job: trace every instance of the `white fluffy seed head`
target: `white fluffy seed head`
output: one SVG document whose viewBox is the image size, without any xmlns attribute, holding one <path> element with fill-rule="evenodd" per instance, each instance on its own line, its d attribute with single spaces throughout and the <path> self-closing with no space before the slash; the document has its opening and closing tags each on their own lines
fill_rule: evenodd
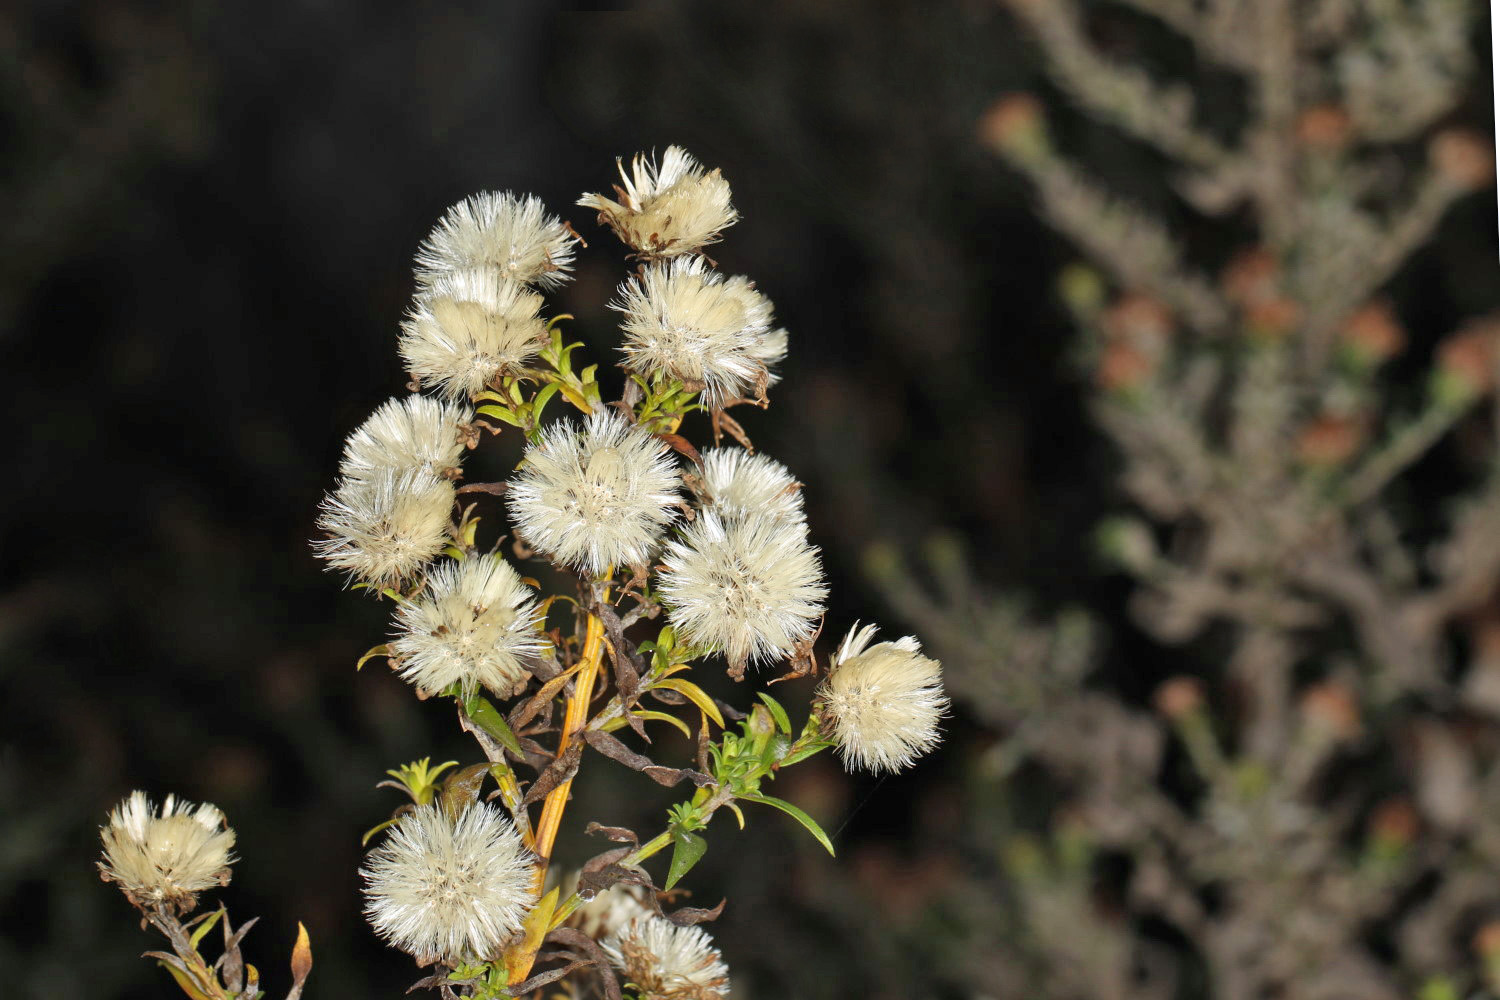
<svg viewBox="0 0 1500 1000">
<path fill-rule="evenodd" d="M 436 277 L 415 299 L 412 311 L 403 322 L 398 347 L 409 372 L 423 387 L 435 387 L 451 399 L 467 399 L 486 387 L 496 376 L 520 370 L 540 351 L 547 341 L 546 323 L 539 316 L 543 298 L 491 266 L 459 270 Z"/>
<path fill-rule="evenodd" d="M 539 655 L 546 645 L 535 628 L 540 612 L 531 592 L 515 570 L 499 555 L 480 555 L 456 561 L 445 561 L 430 572 L 423 592 L 397 606 L 395 617 L 397 633 L 390 646 L 399 663 L 401 676 L 426 694 L 434 695 L 457 683 L 470 695 L 481 685 L 502 697 L 507 697 L 530 676 L 523 660 Z"/>
<path fill-rule="evenodd" d="M 751 356 L 761 363 L 766 371 L 767 386 L 775 385 L 782 379 L 776 369 L 786 357 L 788 352 L 788 332 L 784 329 L 778 328 L 761 336 L 750 351 Z"/>
<path fill-rule="evenodd" d="M 810 638 L 827 594 L 817 548 L 808 543 L 805 524 L 766 517 L 722 518 L 712 510 L 704 511 L 665 549 L 657 589 L 668 608 L 669 621 L 688 644 L 723 653 L 737 675 L 747 662 L 766 662 L 790 656 L 798 643 Z"/>
<path fill-rule="evenodd" d="M 416 469 L 440 476 L 458 465 L 465 448 L 461 427 L 473 418 L 467 409 L 417 394 L 403 398 L 394 398 L 383 404 L 348 437 L 345 446 L 339 474 L 352 478 L 369 478 L 380 470 L 404 472 Z"/>
<path fill-rule="evenodd" d="M 390 944 L 414 956 L 420 965 L 483 960 L 495 957 L 504 943 L 519 931 L 526 914 L 535 905 L 533 863 L 512 823 L 497 809 L 483 802 L 473 803 L 454 821 L 438 802 L 416 807 L 397 821 L 383 843 L 369 854 L 360 873 L 365 882 L 366 915 L 374 930 Z"/>
<path fill-rule="evenodd" d="M 195 805 L 169 795 L 157 812 L 143 791 L 135 791 L 111 812 L 108 824 L 100 829 L 104 855 L 99 867 L 104 878 L 117 884 L 140 907 L 165 906 L 182 913 L 192 908 L 197 891 L 229 882 L 235 833 L 227 827 L 223 814 L 212 804 Z"/>
<path fill-rule="evenodd" d="M 418 283 L 425 287 L 454 272 L 472 268 L 490 268 L 511 281 L 553 289 L 568 280 L 573 261 L 575 238 L 558 218 L 547 214 L 541 200 L 533 196 L 517 197 L 509 193 L 484 192 L 472 196 L 451 207 L 423 243 L 416 256 Z"/>
<path fill-rule="evenodd" d="M 665 263 L 649 265 L 620 285 L 619 296 L 610 306 L 623 314 L 625 368 L 649 377 L 660 372 L 680 380 L 693 391 L 700 391 L 709 405 L 721 405 L 736 398 L 752 398 L 770 379 L 761 356 L 770 318 L 769 304 L 742 276 L 728 280 L 708 267 L 701 257 L 683 257 Z"/>
<path fill-rule="evenodd" d="M 400 472 L 390 468 L 376 470 L 367 477 L 345 477 L 322 502 L 317 526 L 327 537 L 313 543 L 314 552 L 332 568 L 348 573 L 351 579 L 379 587 L 393 586 L 412 578 L 448 544 L 450 516 L 455 497 L 454 484 L 418 468 Z"/>
<path fill-rule="evenodd" d="M 801 485 L 784 466 L 767 456 L 736 447 L 709 448 L 701 454 L 703 480 L 711 495 L 703 505 L 724 518 L 767 517 L 798 525 L 805 521 Z"/>
<path fill-rule="evenodd" d="M 918 641 L 910 636 L 891 642 L 869 645 L 877 630 L 874 624 L 861 628 L 856 624 L 841 644 L 832 669 L 817 693 L 846 767 L 877 772 L 895 772 L 909 767 L 918 757 L 932 750 L 940 742 L 939 723 L 949 707 L 949 698 L 943 693 L 940 662 L 922 655 Z"/>
<path fill-rule="evenodd" d="M 585 194 L 577 204 L 599 211 L 601 222 L 608 224 L 622 241 L 642 256 L 657 258 L 692 253 L 719 239 L 721 231 L 739 220 L 738 214 L 732 205 L 730 188 L 718 169 L 706 172 L 697 161 L 678 146 L 668 146 L 659 167 L 645 153 L 634 156 L 629 175 L 617 159 L 622 183 L 616 190 L 619 202 L 600 194 Z"/>
<path fill-rule="evenodd" d="M 699 926 L 678 926 L 658 915 L 643 915 L 635 917 L 602 942 L 603 950 L 628 983 L 634 984 L 643 1000 L 715 1000 L 729 995 L 730 984 L 727 967 L 709 935 Z"/>
<path fill-rule="evenodd" d="M 506 500 L 514 526 L 525 541 L 555 561 L 589 573 L 601 573 L 613 566 L 642 566 L 655 549 L 664 526 L 676 516 L 679 476 L 665 445 L 611 410 L 593 413 L 581 429 L 571 422 L 555 423 L 545 430 L 539 443 L 527 449 L 521 469 L 510 482 Z"/>
</svg>

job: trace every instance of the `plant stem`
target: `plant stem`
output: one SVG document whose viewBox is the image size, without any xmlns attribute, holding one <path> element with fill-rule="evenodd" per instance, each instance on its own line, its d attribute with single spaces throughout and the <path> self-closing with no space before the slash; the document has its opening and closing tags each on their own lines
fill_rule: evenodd
<svg viewBox="0 0 1500 1000">
<path fill-rule="evenodd" d="M 588 709 L 601 661 L 603 626 L 598 616 L 589 613 L 582 657 L 582 665 L 574 680 L 573 691 L 567 703 L 557 754 L 559 760 L 581 734 L 588 717 Z M 541 896 L 551 855 L 566 806 L 572 782 L 571 778 L 557 785 L 546 797 L 536 829 L 535 852 L 541 859 L 536 868 L 534 888 L 537 897 Z M 535 959 L 535 950 L 514 958 L 510 973 L 513 981 L 525 979 Z"/>
</svg>

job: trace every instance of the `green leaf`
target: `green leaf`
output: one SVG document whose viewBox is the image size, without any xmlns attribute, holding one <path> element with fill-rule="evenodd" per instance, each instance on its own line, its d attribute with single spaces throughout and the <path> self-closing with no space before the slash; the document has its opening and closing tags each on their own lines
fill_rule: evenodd
<svg viewBox="0 0 1500 1000">
<path fill-rule="evenodd" d="M 815 743 L 788 754 L 777 762 L 779 767 L 787 767 L 806 759 L 827 748 L 829 743 Z"/>
<path fill-rule="evenodd" d="M 785 800 L 757 794 L 747 794 L 739 797 L 745 800 L 764 804 L 783 811 L 797 820 L 808 830 L 831 855 L 835 854 L 834 847 L 826 834 L 815 820 L 799 808 Z"/>
<path fill-rule="evenodd" d="M 531 403 L 533 423 L 540 424 L 542 413 L 548 402 L 556 395 L 561 387 L 556 383 L 549 383 L 537 392 Z"/>
<path fill-rule="evenodd" d="M 772 714 L 781 732 L 787 734 L 791 734 L 791 724 L 785 709 L 775 699 L 765 692 L 759 692 L 758 696 Z"/>
<path fill-rule="evenodd" d="M 476 408 L 476 413 L 493 417 L 513 426 L 521 427 L 523 422 L 509 409 L 494 405 L 483 405 Z"/>
<path fill-rule="evenodd" d="M 494 739 L 519 758 L 524 759 L 525 755 L 517 738 L 502 714 L 484 696 L 476 695 L 465 700 L 464 709 L 469 718 Z"/>
<path fill-rule="evenodd" d="M 664 889 L 669 890 L 703 857 L 707 849 L 707 841 L 699 835 L 685 831 L 675 830 L 673 834 L 674 848 Z"/>
</svg>

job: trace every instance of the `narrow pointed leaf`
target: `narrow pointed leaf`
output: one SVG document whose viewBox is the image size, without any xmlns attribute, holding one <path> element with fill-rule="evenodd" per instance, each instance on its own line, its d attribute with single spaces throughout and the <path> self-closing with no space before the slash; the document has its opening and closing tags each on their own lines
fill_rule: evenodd
<svg viewBox="0 0 1500 1000">
<path fill-rule="evenodd" d="M 772 714 L 780 731 L 786 734 L 791 734 L 791 725 L 790 720 L 785 710 L 776 699 L 765 692 L 759 692 L 758 696 Z"/>
<path fill-rule="evenodd" d="M 802 810 L 789 802 L 773 797 L 756 794 L 740 795 L 743 800 L 764 804 L 780 810 L 798 820 L 832 856 L 836 853 L 829 838 L 816 821 Z"/>
<path fill-rule="evenodd" d="M 369 659 L 379 656 L 389 656 L 389 646 L 384 644 L 373 647 L 357 660 L 355 667 L 357 673 Z"/>
<path fill-rule="evenodd" d="M 709 696 L 696 684 L 683 678 L 668 677 L 654 682 L 652 688 L 666 688 L 677 692 L 690 700 L 722 729 L 724 725 L 722 714 Z"/>
<path fill-rule="evenodd" d="M 464 706 L 465 712 L 473 722 L 480 726 L 484 731 L 517 757 L 524 760 L 525 754 L 516 736 L 504 717 L 486 697 L 476 695 L 465 700 Z"/>
</svg>

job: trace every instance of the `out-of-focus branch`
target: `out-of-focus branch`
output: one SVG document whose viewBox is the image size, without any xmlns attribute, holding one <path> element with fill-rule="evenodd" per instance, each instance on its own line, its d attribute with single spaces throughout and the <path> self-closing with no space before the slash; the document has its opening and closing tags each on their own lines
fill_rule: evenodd
<svg viewBox="0 0 1500 1000">
<path fill-rule="evenodd" d="M 1142 70 L 1113 63 L 1100 56 L 1087 39 L 1076 6 L 1059 0 L 1003 0 L 1031 28 L 1050 56 L 1049 68 L 1056 79 L 1084 107 L 1135 136 L 1158 147 L 1168 155 L 1198 167 L 1217 168 L 1232 156 L 1216 140 L 1193 126 L 1193 99 L 1186 86 L 1156 84 Z"/>
</svg>

